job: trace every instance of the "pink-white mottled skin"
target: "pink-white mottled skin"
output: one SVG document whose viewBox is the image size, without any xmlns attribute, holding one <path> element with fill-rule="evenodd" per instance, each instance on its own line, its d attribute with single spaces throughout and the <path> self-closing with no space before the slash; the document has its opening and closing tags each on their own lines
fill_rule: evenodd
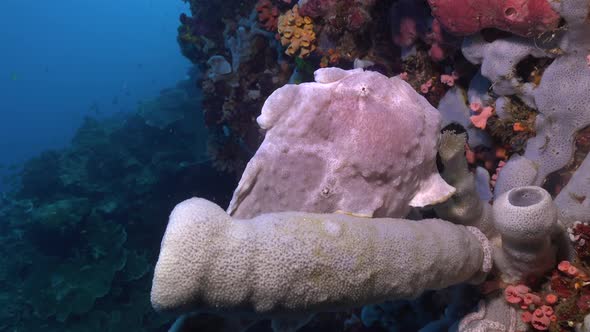
<svg viewBox="0 0 590 332">
<path fill-rule="evenodd" d="M 432 9 L 432 13 L 448 31 L 454 34 L 463 36 L 473 34 L 485 28 L 495 28 L 522 36 L 532 36 L 542 32 L 554 29 L 558 26 L 560 17 L 551 7 L 547 0 L 428 0 Z"/>
<path fill-rule="evenodd" d="M 267 100 L 257 121 L 266 132 L 265 140 L 247 166 L 228 209 L 230 215 L 241 218 L 249 218 L 266 212 L 297 211 L 328 213 L 340 211 L 367 217 L 403 217 L 409 212 L 410 206 L 423 206 L 443 201 L 452 195 L 454 188 L 445 183 L 438 173 L 435 163 L 440 126 L 440 114 L 406 82 L 398 78 L 389 78 L 378 73 L 360 69 L 348 71 L 334 68 L 316 70 L 316 82 L 285 86 L 275 91 Z"/>
</svg>

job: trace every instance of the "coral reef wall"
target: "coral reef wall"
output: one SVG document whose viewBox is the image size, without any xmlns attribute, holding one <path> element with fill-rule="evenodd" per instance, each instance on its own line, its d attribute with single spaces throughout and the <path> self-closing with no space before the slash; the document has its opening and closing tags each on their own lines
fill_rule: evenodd
<svg viewBox="0 0 590 332">
<path fill-rule="evenodd" d="M 217 16 L 208 15 L 196 1 L 191 1 L 191 17 L 182 16 L 179 40 L 183 51 L 195 46 L 199 51 L 183 53 L 209 73 L 200 83 L 203 90 L 207 126 L 233 145 L 218 139 L 216 147 L 233 147 L 230 169 L 238 174 L 246 167 L 227 212 L 234 218 L 256 218 L 270 212 L 296 211 L 345 213 L 359 217 L 406 217 L 420 219 L 433 216 L 480 228 L 495 245 L 494 270 L 480 287 L 482 301 L 474 313 L 463 317 L 445 312 L 419 326 L 454 328 L 464 331 L 492 329 L 508 331 L 529 330 L 569 331 L 584 328 L 583 318 L 589 311 L 584 299 L 588 272 L 584 253 L 588 204 L 588 151 L 590 52 L 590 3 L 586 0 L 516 0 L 512 1 L 412 0 L 351 1 L 321 0 L 280 1 L 262 0 L 251 4 L 217 11 Z M 444 136 L 456 146 L 450 154 L 435 138 L 437 171 L 454 189 L 437 196 L 443 190 L 417 190 L 430 180 L 419 180 L 422 173 L 411 167 L 400 167 L 434 140 L 424 137 L 421 147 L 413 147 L 411 138 L 422 129 L 419 122 L 406 123 L 404 118 L 384 118 L 371 123 L 373 116 L 398 104 L 379 92 L 380 73 L 393 82 L 405 81 L 418 95 L 437 109 L 438 115 L 423 115 L 430 121 L 440 122 Z M 384 304 L 364 307 L 361 314 L 364 327 L 350 327 L 408 331 L 420 328 L 389 320 L 401 306 Z M 344 86 L 345 76 L 375 76 L 363 84 Z M 224 29 L 200 30 L 198 41 L 186 37 L 187 31 L 198 31 L 204 23 Z M 395 185 L 398 178 L 407 179 L 418 187 L 404 191 Z M 337 174 L 350 169 L 361 181 Z M 370 109 L 375 110 L 356 119 L 354 114 Z M 338 111 L 343 111 L 352 120 L 345 122 Z M 271 76 L 260 77 L 261 68 Z M 394 159 L 390 164 L 380 153 Z M 211 157 L 222 161 L 221 153 Z M 406 106 L 408 118 L 413 107 Z M 321 323 L 313 319 L 308 326 Z M 415 204 L 423 196 L 423 204 Z"/>
<path fill-rule="evenodd" d="M 70 146 L 62 150 L 46 152 L 26 163 L 20 176 L 20 187 L 0 198 L 0 289 L 0 331 L 164 331 L 174 317 L 154 314 L 148 299 L 154 265 L 167 213 L 177 201 L 197 194 L 226 205 L 235 182 L 232 177 L 216 171 L 205 150 L 206 129 L 200 111 L 200 96 L 192 79 L 182 82 L 141 106 L 137 113 L 125 114 L 101 120 L 88 118 L 77 132 Z"/>
</svg>

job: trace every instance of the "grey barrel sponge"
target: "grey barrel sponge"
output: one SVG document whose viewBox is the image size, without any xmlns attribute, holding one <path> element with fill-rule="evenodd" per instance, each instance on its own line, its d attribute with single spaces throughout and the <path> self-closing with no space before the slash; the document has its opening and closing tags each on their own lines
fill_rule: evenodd
<svg viewBox="0 0 590 332">
<path fill-rule="evenodd" d="M 496 252 L 495 262 L 508 279 L 521 279 L 529 275 L 542 275 L 555 264 L 555 249 L 551 243 L 551 237 L 557 226 L 557 210 L 549 193 L 540 187 L 532 186 L 525 186 L 512 189 L 498 197 L 494 202 L 493 211 L 495 228 L 500 234 L 502 242 L 502 250 Z"/>
</svg>

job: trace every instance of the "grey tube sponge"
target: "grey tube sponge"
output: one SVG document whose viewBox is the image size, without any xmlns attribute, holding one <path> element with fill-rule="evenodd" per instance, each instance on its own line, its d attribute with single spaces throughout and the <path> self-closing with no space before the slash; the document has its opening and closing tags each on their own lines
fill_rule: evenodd
<svg viewBox="0 0 590 332">
<path fill-rule="evenodd" d="M 556 249 L 551 242 L 552 235 L 558 230 L 557 217 L 557 210 L 549 193 L 540 187 L 527 186 L 512 189 L 497 198 L 494 203 L 493 209 L 495 229 L 500 233 L 502 244 L 502 250 L 495 251 L 495 262 L 507 280 L 518 280 L 530 275 L 541 275 L 552 268 L 555 264 L 556 256 Z"/>
<path fill-rule="evenodd" d="M 445 131 L 441 134 L 439 149 L 439 156 L 444 169 L 441 175 L 446 182 L 456 188 L 456 191 L 450 199 L 440 204 L 433 206 L 438 216 L 454 223 L 476 227 L 489 237 L 497 235 L 492 220 L 491 206 L 486 202 L 482 201 L 477 192 L 476 181 L 474 174 L 469 171 L 465 154 L 466 134 L 456 134 L 451 131 Z"/>
<path fill-rule="evenodd" d="M 480 301 L 477 311 L 466 316 L 462 319 L 458 327 L 458 332 L 500 331 L 508 332 L 525 331 L 530 330 L 520 317 L 521 309 L 517 310 L 506 301 L 502 295 L 491 296 L 484 300 Z"/>
<path fill-rule="evenodd" d="M 386 218 L 370 219 L 341 214 L 318 214 L 298 212 L 287 212 L 264 214 L 248 220 L 233 219 L 218 206 L 204 199 L 192 198 L 179 204 L 173 211 L 162 243 L 160 256 L 155 269 L 151 297 L 154 309 L 167 311 L 188 310 L 253 313 L 265 315 L 288 314 L 326 311 L 378 302 L 389 299 L 412 298 L 429 289 L 437 289 L 476 279 L 491 269 L 491 249 L 485 236 L 476 228 L 457 225 L 438 219 L 416 221 Z"/>
</svg>

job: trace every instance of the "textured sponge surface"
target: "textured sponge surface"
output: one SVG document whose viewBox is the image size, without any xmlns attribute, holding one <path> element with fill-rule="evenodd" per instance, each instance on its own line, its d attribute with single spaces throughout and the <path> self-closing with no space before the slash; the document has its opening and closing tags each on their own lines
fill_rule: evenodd
<svg viewBox="0 0 590 332">
<path fill-rule="evenodd" d="M 231 216 L 249 218 L 262 213 L 285 211 L 299 211 L 329 213 L 339 211 L 367 217 L 404 217 L 412 206 L 422 206 L 443 201 L 453 193 L 454 189 L 443 181 L 436 170 L 435 161 L 441 116 L 423 97 L 416 93 L 410 85 L 398 78 L 389 78 L 376 72 L 327 68 L 316 71 L 316 82 L 285 86 L 275 91 L 264 104 L 258 123 L 266 132 L 265 140 L 247 166 L 228 209 Z"/>
<path fill-rule="evenodd" d="M 468 228 L 436 219 L 417 221 L 390 218 L 370 219 L 341 214 L 317 214 L 297 212 L 269 213 L 247 220 L 231 219 L 221 208 L 203 199 L 194 198 L 179 204 L 172 212 L 155 271 L 151 300 L 156 310 L 204 310 L 225 312 L 251 312 L 259 314 L 294 313 L 329 310 L 379 302 L 387 299 L 410 298 L 421 294 L 424 290 L 442 288 L 469 280 L 478 274 L 484 264 L 484 253 L 480 238 Z"/>
<path fill-rule="evenodd" d="M 530 186 L 514 188 L 495 199 L 493 210 L 495 218 L 495 224 L 497 229 L 502 235 L 503 239 L 509 239 L 521 243 L 527 243 L 544 242 L 552 232 L 557 220 L 557 210 L 549 193 L 540 187 Z"/>
</svg>

